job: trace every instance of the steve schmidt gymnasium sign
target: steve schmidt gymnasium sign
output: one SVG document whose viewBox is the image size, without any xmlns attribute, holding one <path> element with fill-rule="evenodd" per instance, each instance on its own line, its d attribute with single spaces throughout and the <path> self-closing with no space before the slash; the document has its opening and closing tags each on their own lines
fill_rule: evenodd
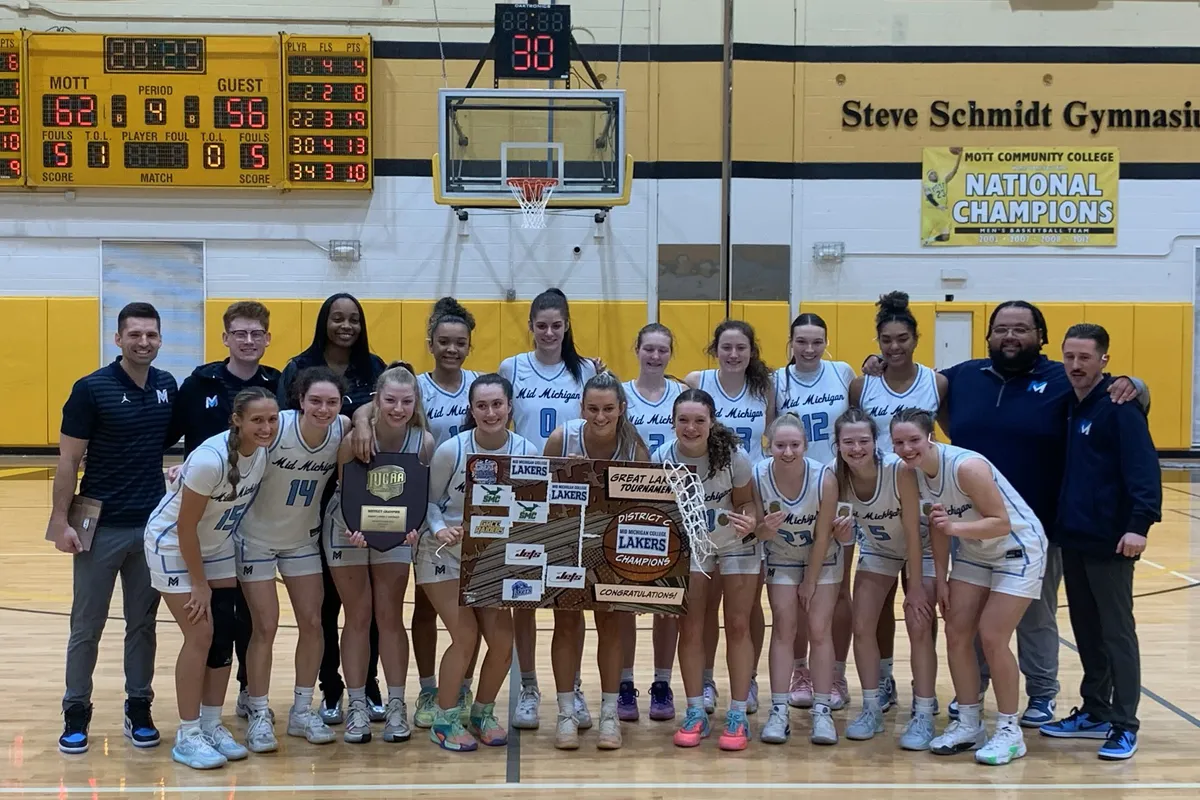
<svg viewBox="0 0 1200 800">
<path fill-rule="evenodd" d="M 1200 131 L 1200 107 L 1188 100 L 1173 108 L 1093 107 L 1085 100 L 1070 100 L 1059 108 L 1048 102 L 1037 100 L 1017 100 L 1006 106 L 983 105 L 973 100 L 958 104 L 948 100 L 933 100 L 925 110 L 909 106 L 887 106 L 875 101 L 849 99 L 841 105 L 841 128 L 846 129 L 916 129 L 922 127 L 937 130 L 999 129 L 1008 130 L 1030 129 L 1041 130 L 1054 129 L 1057 124 L 1067 129 L 1097 134 L 1107 129 L 1128 130 L 1185 130 Z"/>
</svg>

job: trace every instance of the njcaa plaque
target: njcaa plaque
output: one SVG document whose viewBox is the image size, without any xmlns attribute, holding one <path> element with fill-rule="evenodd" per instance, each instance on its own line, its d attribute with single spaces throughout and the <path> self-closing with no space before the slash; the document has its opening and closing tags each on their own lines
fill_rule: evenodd
<svg viewBox="0 0 1200 800">
<path fill-rule="evenodd" d="M 368 464 L 355 459 L 344 465 L 342 476 L 342 509 L 348 530 L 362 532 L 370 547 L 380 551 L 387 551 L 402 545 L 408 532 L 419 528 L 425 520 L 428 498 L 429 468 L 421 463 L 415 453 L 377 453 Z"/>
</svg>

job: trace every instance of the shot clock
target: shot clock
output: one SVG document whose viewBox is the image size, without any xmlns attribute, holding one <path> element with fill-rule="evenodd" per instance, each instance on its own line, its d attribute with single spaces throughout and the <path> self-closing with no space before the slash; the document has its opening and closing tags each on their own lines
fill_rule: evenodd
<svg viewBox="0 0 1200 800">
<path fill-rule="evenodd" d="M 294 36 L 284 34 L 284 121 L 286 136 L 285 187 L 293 189 L 370 189 L 373 184 L 373 154 L 370 147 L 372 123 L 371 42 L 367 36 Z"/>
<path fill-rule="evenodd" d="M 571 71 L 570 47 L 571 39 L 570 7 L 562 5 L 554 6 L 546 4 L 510 4 L 496 3 L 494 35 L 495 47 L 494 76 L 498 79 L 527 79 L 560 80 L 569 78 Z"/>
</svg>

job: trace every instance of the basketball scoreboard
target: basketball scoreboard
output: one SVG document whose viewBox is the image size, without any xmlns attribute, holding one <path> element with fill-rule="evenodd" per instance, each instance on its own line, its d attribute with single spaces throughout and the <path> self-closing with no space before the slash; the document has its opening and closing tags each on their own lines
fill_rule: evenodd
<svg viewBox="0 0 1200 800">
<path fill-rule="evenodd" d="M 169 36 L 20 32 L 0 34 L 0 185 L 36 188 L 175 186 L 187 188 L 372 189 L 372 132 L 371 39 L 367 36 Z"/>
</svg>

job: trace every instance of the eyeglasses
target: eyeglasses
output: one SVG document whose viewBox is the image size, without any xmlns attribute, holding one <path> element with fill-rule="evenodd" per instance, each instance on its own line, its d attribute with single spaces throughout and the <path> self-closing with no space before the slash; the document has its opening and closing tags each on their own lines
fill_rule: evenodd
<svg viewBox="0 0 1200 800">
<path fill-rule="evenodd" d="M 251 341 L 257 343 L 264 341 L 266 337 L 266 331 L 262 330 L 255 330 L 251 331 L 242 330 L 228 331 L 228 334 L 233 340 L 242 343 Z"/>
<path fill-rule="evenodd" d="M 1024 326 L 998 326 L 991 329 L 990 335 L 1004 337 L 1010 335 L 1021 337 L 1028 335 L 1033 332 L 1032 328 Z"/>
</svg>

